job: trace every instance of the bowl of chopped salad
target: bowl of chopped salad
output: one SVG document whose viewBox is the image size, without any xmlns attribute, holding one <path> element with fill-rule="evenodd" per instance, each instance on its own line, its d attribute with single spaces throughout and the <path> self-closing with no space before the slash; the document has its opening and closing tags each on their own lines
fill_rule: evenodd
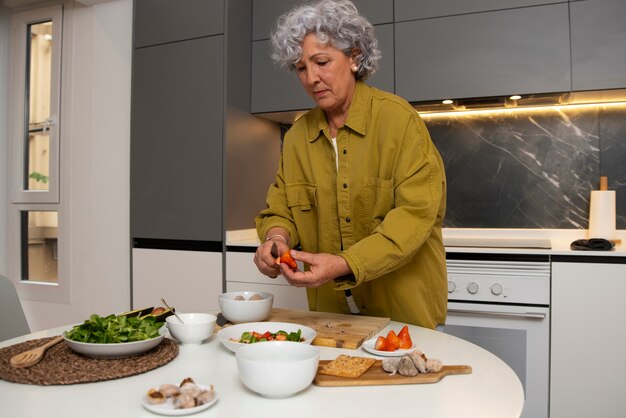
<svg viewBox="0 0 626 418">
<path fill-rule="evenodd" d="M 167 329 L 162 321 L 159 321 L 154 315 L 139 316 L 111 315 L 103 317 L 93 313 L 88 320 L 63 333 L 65 343 L 74 351 L 91 358 L 121 358 L 141 354 L 157 346 L 163 339 L 167 333 Z"/>
<path fill-rule="evenodd" d="M 270 341 L 283 341 L 298 342 L 311 345 L 317 334 L 313 328 L 298 324 L 279 322 L 252 322 L 250 323 L 238 324 L 226 327 L 217 332 L 217 336 L 220 341 L 225 347 L 233 352 L 237 352 L 239 348 L 250 344 L 259 343 Z"/>
</svg>

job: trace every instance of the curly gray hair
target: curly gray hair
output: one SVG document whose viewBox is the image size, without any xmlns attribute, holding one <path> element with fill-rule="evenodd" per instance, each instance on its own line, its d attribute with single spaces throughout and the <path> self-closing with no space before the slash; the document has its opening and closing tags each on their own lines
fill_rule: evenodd
<svg viewBox="0 0 626 418">
<path fill-rule="evenodd" d="M 343 52 L 346 56 L 350 56 L 355 48 L 361 52 L 356 58 L 358 69 L 356 73 L 357 79 L 365 80 L 376 71 L 382 53 L 378 48 L 378 42 L 374 35 L 374 28 L 367 19 L 359 14 L 355 6 L 351 1 L 345 0 L 336 1 L 330 0 L 323 0 L 314 3 L 297 6 L 278 18 L 276 25 L 271 34 L 272 53 L 271 58 L 282 67 L 289 70 L 294 70 L 296 63 L 302 58 L 302 43 L 306 35 L 314 33 L 321 42 L 329 43 L 334 47 Z"/>
</svg>

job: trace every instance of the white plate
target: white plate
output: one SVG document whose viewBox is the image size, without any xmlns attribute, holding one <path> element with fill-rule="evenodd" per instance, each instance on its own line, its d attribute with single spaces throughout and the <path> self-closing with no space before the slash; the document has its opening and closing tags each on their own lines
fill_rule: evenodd
<svg viewBox="0 0 626 418">
<path fill-rule="evenodd" d="M 140 341 L 124 343 L 112 343 L 108 344 L 90 343 L 79 342 L 68 339 L 65 331 L 63 335 L 65 342 L 72 350 L 89 357 L 110 359 L 127 357 L 140 354 L 149 350 L 157 346 L 163 339 L 167 333 L 167 328 L 164 326 L 159 329 L 160 336 L 151 339 Z"/>
<path fill-rule="evenodd" d="M 301 343 L 311 344 L 317 334 L 314 329 L 303 325 L 290 323 L 278 322 L 252 322 L 250 323 L 245 323 L 228 326 L 217 332 L 217 337 L 225 347 L 234 352 L 246 344 L 231 341 L 231 339 L 239 339 L 244 332 L 254 332 L 264 333 L 268 331 L 272 333 L 282 330 L 288 333 L 293 332 L 297 332 L 299 328 L 301 331 L 301 337 L 305 339 Z"/>
<path fill-rule="evenodd" d="M 399 349 L 395 351 L 382 351 L 374 349 L 377 338 L 378 337 L 365 341 L 362 345 L 363 349 L 369 352 L 378 356 L 391 357 L 396 357 L 401 356 L 416 349 L 415 343 L 410 349 Z"/>
<path fill-rule="evenodd" d="M 175 409 L 174 407 L 172 398 L 168 398 L 165 403 L 159 404 L 152 404 L 148 402 L 146 394 L 142 399 L 142 403 L 143 407 L 152 412 L 157 414 L 169 416 L 179 416 L 193 414 L 207 409 L 217 402 L 218 398 L 217 392 L 214 392 L 215 394 L 214 398 L 208 403 L 191 408 L 181 409 Z M 208 390 L 211 387 L 197 384 L 198 387 Z"/>
</svg>

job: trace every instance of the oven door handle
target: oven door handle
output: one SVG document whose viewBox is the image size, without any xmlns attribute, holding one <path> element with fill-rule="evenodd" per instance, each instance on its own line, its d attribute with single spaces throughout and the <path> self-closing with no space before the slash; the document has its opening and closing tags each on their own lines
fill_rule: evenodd
<svg viewBox="0 0 626 418">
<path fill-rule="evenodd" d="M 463 314 L 482 315 L 489 316 L 512 317 L 520 317 L 538 319 L 545 319 L 547 314 L 540 312 L 514 312 L 492 311 L 480 310 L 458 309 L 450 308 L 452 309 L 448 309 L 448 313 L 457 314 Z"/>
</svg>

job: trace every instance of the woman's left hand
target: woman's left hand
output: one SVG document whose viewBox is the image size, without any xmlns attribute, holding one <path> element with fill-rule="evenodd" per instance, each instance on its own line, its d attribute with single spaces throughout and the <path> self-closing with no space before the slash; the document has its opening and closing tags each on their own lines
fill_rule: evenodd
<svg viewBox="0 0 626 418">
<path fill-rule="evenodd" d="M 305 271 L 293 271 L 285 264 L 280 264 L 281 272 L 284 278 L 292 285 L 298 287 L 316 288 L 333 279 L 350 273 L 351 271 L 345 259 L 341 256 L 324 253 L 317 254 L 294 250 L 289 251 L 295 260 L 303 262 L 309 265 L 309 270 Z"/>
</svg>

